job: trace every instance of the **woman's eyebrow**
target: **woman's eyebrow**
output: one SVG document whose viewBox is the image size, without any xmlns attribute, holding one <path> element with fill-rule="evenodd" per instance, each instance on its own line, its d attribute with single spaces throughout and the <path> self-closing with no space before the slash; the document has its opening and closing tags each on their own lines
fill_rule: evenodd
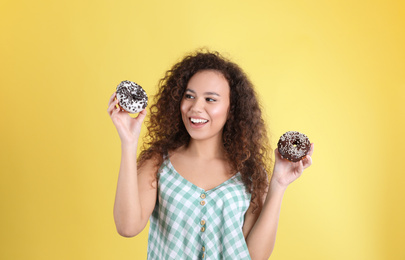
<svg viewBox="0 0 405 260">
<path fill-rule="evenodd" d="M 190 92 L 194 94 L 197 93 L 195 91 L 190 89 L 186 89 L 186 92 Z"/>
<path fill-rule="evenodd" d="M 207 95 L 211 95 L 220 96 L 218 93 L 214 92 L 206 92 L 203 94 Z"/>
<path fill-rule="evenodd" d="M 204 92 L 204 95 L 211 95 L 220 96 L 218 93 L 214 92 Z M 190 93 L 196 94 L 196 93 L 194 90 L 190 89 L 186 89 L 186 92 L 192 92 Z"/>
</svg>

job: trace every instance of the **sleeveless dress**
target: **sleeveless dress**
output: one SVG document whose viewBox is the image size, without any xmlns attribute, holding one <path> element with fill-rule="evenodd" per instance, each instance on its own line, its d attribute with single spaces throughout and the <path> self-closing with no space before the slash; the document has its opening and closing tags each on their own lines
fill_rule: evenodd
<svg viewBox="0 0 405 260">
<path fill-rule="evenodd" d="M 147 255 L 149 260 L 167 260 L 171 259 L 182 260 L 206 259 L 211 260 L 246 260 L 251 259 L 247 247 L 242 230 L 245 214 L 249 206 L 251 196 L 246 190 L 239 173 L 213 189 L 205 190 L 184 179 L 173 167 L 167 156 L 158 172 L 158 196 L 156 205 L 150 219 L 150 225 L 148 241 L 148 251 Z"/>
</svg>

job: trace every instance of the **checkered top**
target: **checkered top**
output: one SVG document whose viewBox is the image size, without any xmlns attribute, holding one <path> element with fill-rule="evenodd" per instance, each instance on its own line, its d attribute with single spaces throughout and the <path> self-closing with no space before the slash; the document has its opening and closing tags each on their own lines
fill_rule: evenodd
<svg viewBox="0 0 405 260">
<path fill-rule="evenodd" d="M 188 259 L 205 259 L 214 260 L 219 259 L 240 260 L 251 259 L 247 247 L 242 231 L 244 216 L 249 206 L 251 196 L 246 190 L 239 173 L 213 189 L 207 191 L 198 187 L 185 179 L 175 170 L 168 157 L 162 165 L 158 173 L 158 200 L 151 216 L 148 243 L 148 260 L 165 260 L 174 259 L 179 260 Z"/>
</svg>

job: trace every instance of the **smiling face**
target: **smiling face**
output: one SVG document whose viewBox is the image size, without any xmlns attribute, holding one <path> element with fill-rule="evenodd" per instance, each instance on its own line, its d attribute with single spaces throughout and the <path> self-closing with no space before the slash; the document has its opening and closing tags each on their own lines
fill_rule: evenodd
<svg viewBox="0 0 405 260">
<path fill-rule="evenodd" d="M 198 72 L 192 76 L 188 83 L 186 90 L 181 103 L 181 109 L 182 119 L 185 126 L 192 139 L 198 140 L 202 140 L 214 138 L 221 140 L 223 126 L 225 125 L 228 115 L 230 104 L 230 88 L 228 82 L 225 78 L 222 73 L 212 70 L 206 70 Z"/>
</svg>

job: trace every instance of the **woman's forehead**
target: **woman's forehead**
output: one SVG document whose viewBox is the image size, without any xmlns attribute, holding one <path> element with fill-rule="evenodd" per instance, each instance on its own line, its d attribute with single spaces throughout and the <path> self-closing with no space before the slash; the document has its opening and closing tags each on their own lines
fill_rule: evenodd
<svg viewBox="0 0 405 260">
<path fill-rule="evenodd" d="M 204 70 L 198 72 L 191 77 L 187 85 L 186 91 L 192 92 L 196 94 L 214 94 L 220 95 L 229 94 L 230 89 L 229 87 L 229 83 L 221 72 L 213 70 Z"/>
</svg>

